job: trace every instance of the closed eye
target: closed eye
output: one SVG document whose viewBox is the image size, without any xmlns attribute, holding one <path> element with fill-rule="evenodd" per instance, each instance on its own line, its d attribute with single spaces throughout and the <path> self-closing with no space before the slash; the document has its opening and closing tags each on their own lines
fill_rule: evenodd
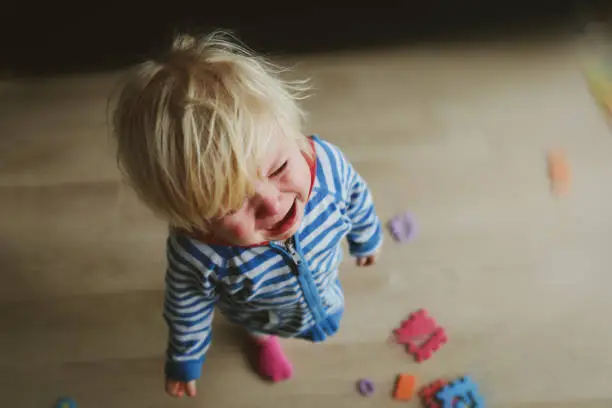
<svg viewBox="0 0 612 408">
<path fill-rule="evenodd" d="M 283 164 L 272 173 L 269 175 L 272 177 L 279 175 L 286 167 L 288 163 L 288 161 L 284 161 Z"/>
</svg>

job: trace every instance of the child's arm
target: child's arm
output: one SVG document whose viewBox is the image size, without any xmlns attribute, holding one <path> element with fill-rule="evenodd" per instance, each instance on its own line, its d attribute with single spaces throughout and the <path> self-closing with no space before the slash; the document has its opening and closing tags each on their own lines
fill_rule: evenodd
<svg viewBox="0 0 612 408">
<path fill-rule="evenodd" d="M 168 380 L 185 383 L 196 380 L 200 375 L 202 365 L 211 342 L 211 334 L 214 305 L 218 297 L 215 288 L 213 272 L 214 266 L 211 261 L 183 238 L 172 236 L 168 239 L 167 249 L 168 267 L 166 275 L 166 287 L 164 305 L 164 317 L 169 327 L 169 337 L 165 373 Z"/>
<path fill-rule="evenodd" d="M 349 245 L 349 250 L 352 255 L 356 257 L 366 257 L 375 254 L 379 249 L 382 244 L 383 237 L 381 223 L 375 209 L 371 192 L 366 182 L 346 158 L 346 185 L 349 201 L 348 214 L 352 222 L 352 227 L 347 237 Z"/>
<path fill-rule="evenodd" d="M 351 255 L 359 259 L 375 255 L 382 244 L 383 237 L 381 224 L 375 210 L 372 195 L 366 183 L 339 147 L 323 140 L 321 144 L 327 159 L 322 166 L 331 169 L 337 186 L 342 188 L 342 195 L 347 203 L 347 210 L 352 226 L 347 238 Z"/>
</svg>

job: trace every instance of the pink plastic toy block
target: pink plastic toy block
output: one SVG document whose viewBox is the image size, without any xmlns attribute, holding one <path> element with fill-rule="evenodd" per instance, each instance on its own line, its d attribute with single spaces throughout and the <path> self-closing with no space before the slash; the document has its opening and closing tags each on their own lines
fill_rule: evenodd
<svg viewBox="0 0 612 408">
<path fill-rule="evenodd" d="M 394 330 L 392 339 L 398 344 L 406 345 L 406 349 L 408 353 L 412 354 L 417 362 L 428 360 L 443 344 L 447 343 L 448 339 L 444 328 L 440 327 L 432 317 L 430 317 L 425 309 L 420 309 L 410 314 L 407 319 L 403 321 L 400 327 Z"/>
<path fill-rule="evenodd" d="M 429 317 L 425 309 L 420 309 L 410 315 L 409 318 L 402 322 L 401 327 L 394 331 L 396 343 L 405 345 L 415 340 L 432 334 L 437 327 L 437 325 L 433 318 Z"/>
<path fill-rule="evenodd" d="M 444 328 L 438 327 L 434 332 L 431 337 L 419 346 L 411 342 L 408 343 L 407 348 L 408 352 L 414 356 L 417 362 L 421 362 L 427 360 L 443 345 L 447 343 L 448 339 L 445 332 Z"/>
</svg>

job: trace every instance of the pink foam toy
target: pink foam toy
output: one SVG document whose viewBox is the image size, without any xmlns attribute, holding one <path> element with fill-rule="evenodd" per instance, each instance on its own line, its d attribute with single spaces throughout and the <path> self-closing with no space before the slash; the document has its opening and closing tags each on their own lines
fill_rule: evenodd
<svg viewBox="0 0 612 408">
<path fill-rule="evenodd" d="M 429 339 L 419 346 L 411 342 L 408 343 L 407 347 L 407 351 L 412 354 L 417 362 L 421 362 L 427 360 L 442 346 L 447 343 L 448 339 L 445 332 L 444 328 L 437 328 Z"/>
<path fill-rule="evenodd" d="M 416 339 L 421 338 L 424 336 L 431 335 L 437 327 L 437 325 L 434 319 L 428 315 L 426 309 L 420 309 L 411 314 L 406 320 L 402 322 L 401 327 L 394 331 L 395 337 L 395 341 L 399 344 L 407 344 Z"/>
<path fill-rule="evenodd" d="M 438 326 L 435 320 L 429 315 L 425 309 L 420 309 L 410 314 L 409 318 L 404 320 L 399 328 L 395 329 L 392 338 L 395 343 L 405 345 L 408 353 L 412 355 L 418 363 L 428 359 L 441 347 L 449 341 L 444 328 Z"/>
</svg>

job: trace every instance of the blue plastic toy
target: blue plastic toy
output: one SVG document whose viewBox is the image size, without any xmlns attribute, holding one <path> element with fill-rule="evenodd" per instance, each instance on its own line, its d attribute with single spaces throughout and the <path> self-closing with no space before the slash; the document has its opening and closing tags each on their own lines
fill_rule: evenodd
<svg viewBox="0 0 612 408">
<path fill-rule="evenodd" d="M 478 392 L 478 388 L 475 382 L 468 376 L 464 376 L 452 382 L 451 382 L 438 391 L 436 397 L 442 404 L 442 408 L 485 408 L 484 400 Z"/>
<path fill-rule="evenodd" d="M 60 398 L 57 402 L 54 408 L 77 408 L 77 404 L 76 403 L 72 398 L 64 397 L 65 398 Z"/>
</svg>

